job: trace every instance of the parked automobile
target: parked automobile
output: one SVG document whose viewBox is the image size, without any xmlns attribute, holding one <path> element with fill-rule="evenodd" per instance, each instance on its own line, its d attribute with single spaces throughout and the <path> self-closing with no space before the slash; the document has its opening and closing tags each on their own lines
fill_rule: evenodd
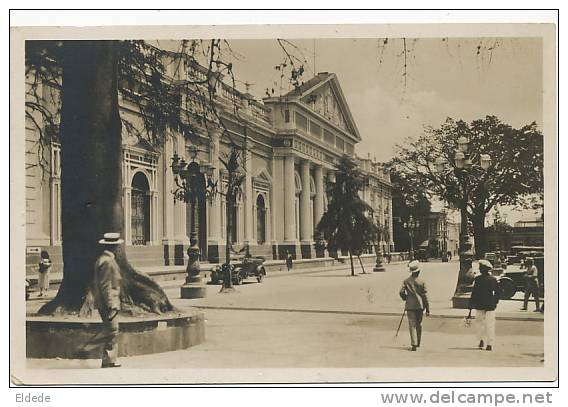
<svg viewBox="0 0 568 407">
<path fill-rule="evenodd" d="M 25 279 L 25 299 L 28 300 L 30 296 L 30 292 L 31 290 L 30 285 L 31 287 L 30 281 L 27 279 Z"/>
<path fill-rule="evenodd" d="M 502 275 L 499 280 L 499 284 L 502 292 L 501 299 L 510 299 L 519 291 L 524 291 L 525 287 L 525 269 L 523 268 L 509 267 Z M 534 259 L 534 263 L 538 270 L 538 277 L 541 295 L 543 298 L 544 294 L 544 256 L 540 253 L 535 253 L 541 256 L 530 257 Z M 529 256 L 525 257 L 525 259 Z"/>
<path fill-rule="evenodd" d="M 263 265 L 265 259 L 262 257 L 244 257 L 241 261 L 231 264 L 232 270 L 232 281 L 234 285 L 239 285 L 246 279 L 250 277 L 255 277 L 260 284 L 266 275 L 266 271 Z M 224 278 L 221 267 L 214 268 L 211 273 L 211 284 L 219 284 Z"/>
</svg>

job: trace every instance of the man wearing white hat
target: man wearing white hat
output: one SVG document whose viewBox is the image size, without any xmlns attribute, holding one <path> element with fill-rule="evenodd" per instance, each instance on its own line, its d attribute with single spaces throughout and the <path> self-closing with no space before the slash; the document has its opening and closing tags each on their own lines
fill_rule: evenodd
<svg viewBox="0 0 568 407">
<path fill-rule="evenodd" d="M 95 263 L 94 272 L 94 278 L 93 291 L 96 306 L 103 322 L 103 338 L 105 338 L 102 359 L 102 368 L 118 367 L 122 366 L 117 361 L 117 355 L 118 351 L 117 342 L 119 330 L 118 320 L 117 316 L 120 310 L 120 268 L 115 259 L 116 250 L 123 241 L 120 237 L 120 233 L 105 233 L 103 238 L 98 243 L 105 248 Z"/>
<path fill-rule="evenodd" d="M 405 310 L 407 314 L 411 343 L 411 350 L 415 352 L 421 343 L 422 327 L 422 322 L 424 310 L 426 310 L 426 315 L 429 316 L 430 312 L 426 286 L 424 282 L 419 278 L 420 270 L 420 263 L 415 260 L 408 263 L 408 271 L 412 274 L 403 281 L 401 289 L 399 293 L 400 297 L 405 301 Z"/>
<path fill-rule="evenodd" d="M 469 309 L 476 309 L 476 318 L 478 329 L 477 335 L 479 340 L 479 349 L 483 349 L 485 345 L 487 350 L 491 352 L 495 336 L 495 310 L 500 298 L 501 292 L 498 281 L 490 272 L 493 268 L 492 264 L 487 260 L 479 260 L 479 269 L 481 274 L 476 277 L 474 281 L 474 286 L 471 295 Z"/>
</svg>

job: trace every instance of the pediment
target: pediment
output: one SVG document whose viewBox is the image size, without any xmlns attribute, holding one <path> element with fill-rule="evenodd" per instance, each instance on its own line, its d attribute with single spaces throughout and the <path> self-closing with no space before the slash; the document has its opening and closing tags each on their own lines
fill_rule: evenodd
<svg viewBox="0 0 568 407">
<path fill-rule="evenodd" d="M 300 96 L 300 101 L 310 109 L 345 131 L 351 134 L 356 138 L 360 140 L 360 136 L 338 80 L 335 74 L 326 74 L 326 78 L 320 81 L 309 88 L 305 88 Z"/>
</svg>

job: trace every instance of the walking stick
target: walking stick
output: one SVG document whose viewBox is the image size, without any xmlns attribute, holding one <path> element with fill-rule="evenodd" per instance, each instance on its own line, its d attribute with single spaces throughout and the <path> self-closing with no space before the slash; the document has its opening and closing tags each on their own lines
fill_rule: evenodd
<svg viewBox="0 0 568 407">
<path fill-rule="evenodd" d="M 404 309 L 402 314 L 401 319 L 398 326 L 395 336 L 395 339 L 398 335 L 403 321 L 405 315 L 406 309 Z"/>
</svg>

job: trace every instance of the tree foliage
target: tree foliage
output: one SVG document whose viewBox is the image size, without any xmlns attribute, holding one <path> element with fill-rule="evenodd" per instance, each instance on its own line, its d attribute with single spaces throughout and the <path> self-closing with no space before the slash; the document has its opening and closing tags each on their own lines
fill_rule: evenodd
<svg viewBox="0 0 568 407">
<path fill-rule="evenodd" d="M 356 162 L 347 156 L 343 156 L 338 163 L 335 175 L 335 182 L 327 182 L 327 192 L 329 203 L 326 211 L 323 215 L 316 228 L 316 236 L 321 236 L 327 243 L 329 250 L 335 250 L 348 251 L 351 259 L 351 271 L 354 276 L 352 257 L 352 253 L 359 254 L 370 245 L 376 242 L 379 230 L 372 220 L 372 208 L 359 196 L 359 192 L 363 189 L 365 180 L 358 168 Z"/>
<path fill-rule="evenodd" d="M 467 213 L 467 217 L 472 221 L 476 240 L 476 252 L 481 255 L 484 251 L 485 216 L 497 205 L 506 206 L 528 206 L 531 202 L 531 198 L 543 192 L 543 136 L 534 122 L 518 129 L 501 122 L 496 116 L 487 116 L 469 123 L 449 118 L 438 128 L 427 127 L 422 135 L 399 147 L 392 165 L 402 178 L 411 179 L 415 185 L 429 195 L 434 195 Z M 474 165 L 464 171 L 456 167 L 454 159 L 458 140 L 462 135 L 469 139 L 470 160 Z M 478 166 L 480 154 L 490 154 L 492 162 L 488 170 L 483 170 Z M 437 158 L 443 158 L 447 169 L 438 174 L 434 165 Z"/>
</svg>

